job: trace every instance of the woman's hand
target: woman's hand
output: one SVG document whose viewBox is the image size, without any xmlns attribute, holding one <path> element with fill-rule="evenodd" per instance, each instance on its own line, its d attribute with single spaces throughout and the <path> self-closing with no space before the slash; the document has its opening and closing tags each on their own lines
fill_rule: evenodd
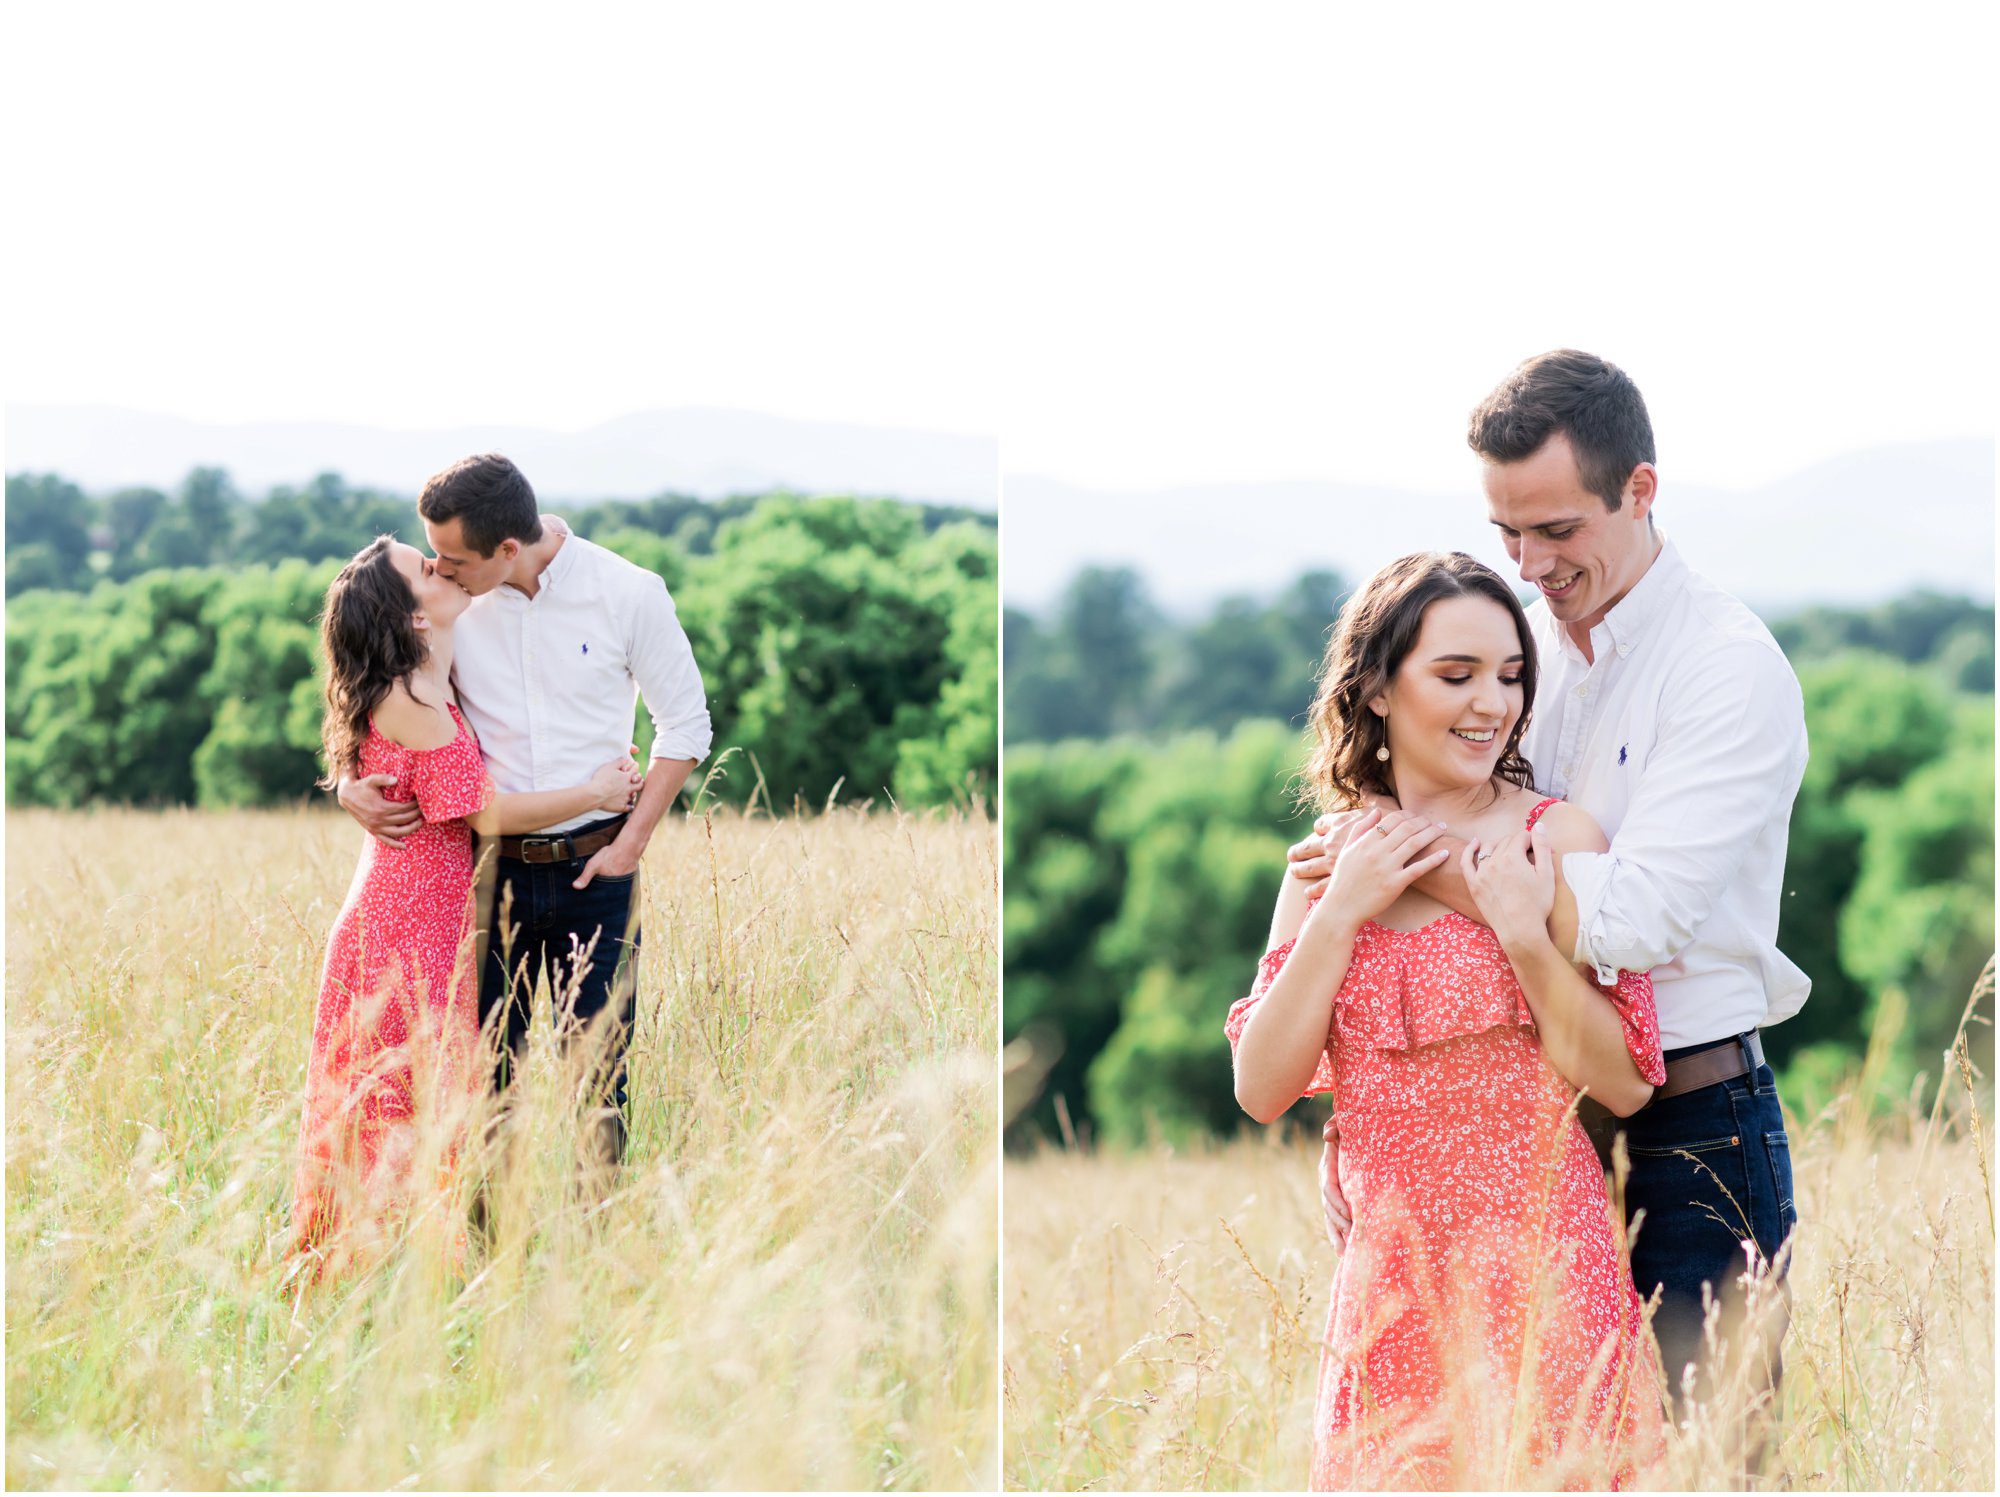
<svg viewBox="0 0 2000 1497">
<path fill-rule="evenodd" d="M 587 785 L 598 797 L 594 809 L 614 812 L 623 812 L 631 809 L 644 778 L 633 758 L 628 756 L 600 767 L 591 777 Z"/>
<path fill-rule="evenodd" d="M 1544 829 L 1538 823 L 1531 831 L 1511 833 L 1482 854 L 1477 838 L 1467 844 L 1461 856 L 1461 871 L 1484 920 L 1505 948 L 1547 937 L 1548 924 L 1555 897 L 1556 861 L 1548 851 Z"/>
<path fill-rule="evenodd" d="M 1426 850 L 1444 829 L 1441 824 L 1409 812 L 1371 810 L 1357 820 L 1334 865 L 1325 896 L 1308 919 L 1308 926 L 1331 908 L 1352 930 L 1378 915 L 1420 877 L 1441 865 L 1449 856 L 1449 848 Z"/>
<path fill-rule="evenodd" d="M 1339 854 L 1352 834 L 1354 827 L 1369 811 L 1365 808 L 1324 814 L 1315 820 L 1312 833 L 1288 849 L 1288 872 L 1292 877 L 1303 881 L 1309 894 L 1321 890 L 1327 883 Z"/>
</svg>

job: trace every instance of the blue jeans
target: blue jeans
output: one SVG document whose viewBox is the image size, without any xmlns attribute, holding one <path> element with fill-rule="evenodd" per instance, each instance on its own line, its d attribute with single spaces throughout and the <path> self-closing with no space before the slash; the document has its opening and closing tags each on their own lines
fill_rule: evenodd
<svg viewBox="0 0 2000 1497">
<path fill-rule="evenodd" d="M 539 976 L 547 975 L 556 1011 L 551 1018 L 564 1054 L 577 1034 L 602 1028 L 603 1036 L 585 1095 L 595 1159 L 606 1166 L 622 1161 L 629 1134 L 626 1058 L 635 1014 L 636 967 L 641 935 L 635 907 L 636 874 L 619 878 L 596 875 L 583 891 L 572 888 L 587 859 L 532 864 L 499 856 L 497 846 L 490 853 L 498 875 L 481 883 L 477 936 L 482 1024 L 501 1042 L 493 1086 L 504 1095 L 529 1033 L 532 997 Z"/>
<path fill-rule="evenodd" d="M 1771 1070 L 1767 1064 L 1744 1075 L 1655 1103 L 1621 1122 L 1631 1162 L 1624 1203 L 1628 1225 L 1643 1212 L 1632 1254 L 1634 1280 L 1642 1300 L 1661 1293 L 1653 1326 L 1663 1354 L 1670 1394 L 1678 1400 L 1685 1365 L 1702 1360 L 1705 1283 L 1730 1308 L 1736 1282 L 1753 1262 L 1782 1276 L 1790 1257 L 1779 1253 L 1797 1224 L 1790 1150 Z M 1765 1354 L 1769 1385 L 1775 1391 L 1782 1367 L 1778 1349 L 1783 1319 Z M 1711 1047 L 1703 1045 L 1668 1053 L 1671 1060 Z"/>
</svg>

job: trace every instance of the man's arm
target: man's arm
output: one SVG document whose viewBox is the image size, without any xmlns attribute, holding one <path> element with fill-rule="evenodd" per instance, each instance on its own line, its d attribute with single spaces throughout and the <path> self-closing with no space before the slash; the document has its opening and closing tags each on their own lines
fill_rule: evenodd
<svg viewBox="0 0 2000 1497">
<path fill-rule="evenodd" d="M 377 774 L 358 779 L 343 775 L 335 791 L 337 803 L 385 847 L 400 850 L 404 838 L 414 834 L 422 824 L 422 814 L 414 801 L 390 802 L 383 792 L 396 782 L 396 776 Z"/>
<path fill-rule="evenodd" d="M 1578 930 L 1574 961 L 1591 966 L 1608 983 L 1620 969 L 1641 972 L 1666 964 L 1685 949 L 1731 883 L 1775 806 L 1788 811 L 1804 771 L 1807 750 L 1801 691 L 1787 662 L 1770 644 L 1743 639 L 1692 663 L 1665 689 L 1656 737 L 1634 795 L 1607 853 L 1574 852 L 1562 859 L 1562 874 L 1577 898 Z"/>
<path fill-rule="evenodd" d="M 711 745 L 712 730 L 700 673 L 663 581 L 656 576 L 647 576 L 634 603 L 627 657 L 630 669 L 654 725 L 650 767 L 638 800 L 618 838 L 590 858 L 573 887 L 583 888 L 598 874 L 621 876 L 636 869 L 655 828 Z"/>
<path fill-rule="evenodd" d="M 599 874 L 621 877 L 636 870 L 655 828 L 684 785 L 697 761 L 654 758 L 636 803 L 615 840 L 591 856 L 572 887 L 583 889 Z"/>
</svg>

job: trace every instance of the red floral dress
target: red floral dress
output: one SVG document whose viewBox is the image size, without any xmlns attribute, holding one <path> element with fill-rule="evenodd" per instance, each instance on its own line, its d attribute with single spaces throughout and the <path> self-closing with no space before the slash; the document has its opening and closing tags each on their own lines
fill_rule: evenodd
<svg viewBox="0 0 2000 1497">
<path fill-rule="evenodd" d="M 293 1204 L 293 1249 L 320 1264 L 337 1234 L 363 1225 L 379 1230 L 393 1211 L 411 1206 L 419 1160 L 434 1164 L 448 1189 L 456 1151 L 449 1142 L 452 1121 L 480 1091 L 478 978 L 471 942 L 472 837 L 463 817 L 482 809 L 493 792 L 477 745 L 454 704 L 457 737 L 443 747 L 419 751 L 394 744 L 371 726 L 360 752 L 360 775 L 393 774 L 388 800 L 417 802 L 425 823 L 393 850 L 368 837 L 348 894 L 330 933 L 316 1010 Z M 426 1156 L 422 1129 L 426 1118 L 439 1119 L 448 1141 Z M 453 1227 L 454 1256 L 463 1249 L 462 1232 Z"/>
<path fill-rule="evenodd" d="M 1485 926 L 1452 912 L 1412 932 L 1364 924 L 1334 1006 L 1327 1047 L 1306 1094 L 1331 1093 L 1340 1131 L 1339 1180 L 1354 1222 L 1336 1272 L 1316 1396 L 1312 1488 L 1630 1485 L 1663 1451 L 1659 1385 L 1620 1231 L 1612 1221 L 1603 1173 L 1587 1136 L 1568 1109 L 1575 1093 L 1544 1057 L 1529 1008 L 1498 940 Z M 1657 1086 L 1665 1077 L 1650 978 L 1625 972 L 1607 996 L 1624 1020 L 1626 1042 L 1642 1074 Z M 1232 1047 L 1292 950 L 1290 941 L 1264 956 L 1253 992 L 1233 1005 L 1226 1024 Z"/>
</svg>

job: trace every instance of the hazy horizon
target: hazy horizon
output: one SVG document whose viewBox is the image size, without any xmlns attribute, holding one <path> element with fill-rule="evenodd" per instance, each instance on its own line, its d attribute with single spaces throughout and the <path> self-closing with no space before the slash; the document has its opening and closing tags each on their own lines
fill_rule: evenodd
<svg viewBox="0 0 2000 1497">
<path fill-rule="evenodd" d="M 1517 580 L 1469 472 L 1464 494 L 1452 495 L 1328 481 L 1179 487 L 1117 493 L 1093 491 L 1041 478 L 1008 475 L 1003 492 L 1002 591 L 1006 607 L 1044 613 L 1070 578 L 1086 566 L 1130 566 L 1144 578 L 1156 602 L 1171 614 L 1200 613 L 1229 595 L 1267 596 L 1306 570 L 1325 567 L 1357 582 L 1396 556 L 1418 549 L 1463 549 Z M 1689 564 L 1763 613 L 1823 603 L 1866 605 L 1928 586 L 1990 602 L 1994 596 L 1994 448 L 1990 439 L 1966 438 L 1865 448 L 1824 460 L 1767 484 L 1731 490 L 1678 482 L 1670 466 L 1662 475 L 1658 522 Z"/>
</svg>

